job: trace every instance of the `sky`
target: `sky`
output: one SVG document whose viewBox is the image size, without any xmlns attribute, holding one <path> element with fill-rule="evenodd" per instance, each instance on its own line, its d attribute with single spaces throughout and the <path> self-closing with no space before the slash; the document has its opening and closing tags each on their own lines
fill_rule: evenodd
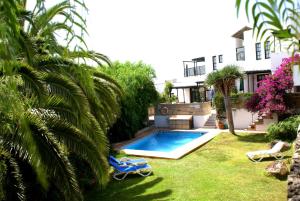
<svg viewBox="0 0 300 201">
<path fill-rule="evenodd" d="M 183 77 L 183 66 L 182 61 L 202 56 L 207 51 L 226 45 L 225 40 L 248 23 L 244 15 L 237 18 L 235 7 L 235 0 L 211 0 L 207 1 L 201 0 L 86 0 L 86 4 L 89 10 L 87 18 L 87 23 L 89 35 L 86 39 L 89 48 L 106 55 L 113 61 L 115 60 L 136 62 L 142 60 L 144 63 L 149 64 L 155 69 L 158 80 L 162 81 L 179 77 Z"/>
<path fill-rule="evenodd" d="M 243 27 L 248 24 L 245 15 L 241 15 L 237 18 L 235 6 L 235 0 L 84 0 L 89 11 L 86 17 L 87 23 L 87 30 L 89 34 L 85 39 L 89 49 L 106 55 L 113 61 L 118 60 L 122 62 L 128 61 L 135 62 L 141 61 L 152 66 L 156 72 L 156 83 L 162 83 L 166 80 L 183 77 L 183 65 L 182 61 L 190 60 L 194 58 L 203 56 L 210 51 L 214 53 L 226 46 L 229 38 L 236 32 Z M 61 0 L 47 0 L 46 7 L 52 6 L 57 3 L 61 2 Z M 34 6 L 35 0 L 29 0 L 29 9 Z"/>
</svg>

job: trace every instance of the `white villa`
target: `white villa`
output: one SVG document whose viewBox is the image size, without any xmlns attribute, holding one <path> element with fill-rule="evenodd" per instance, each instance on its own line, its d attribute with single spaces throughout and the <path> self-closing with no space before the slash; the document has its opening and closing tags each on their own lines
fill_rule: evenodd
<svg viewBox="0 0 300 201">
<path fill-rule="evenodd" d="M 241 92 L 254 92 L 258 86 L 258 81 L 262 80 L 264 76 L 272 73 L 280 65 L 282 58 L 287 57 L 289 54 L 281 52 L 277 47 L 275 52 L 271 51 L 271 41 L 263 42 L 257 42 L 252 35 L 252 29 L 246 26 L 240 30 L 233 34 L 230 40 L 231 47 L 219 47 L 223 50 L 187 61 L 183 61 L 183 72 L 184 78 L 180 79 L 176 79 L 173 83 L 174 88 L 171 93 L 177 96 L 179 103 L 203 102 L 211 99 L 210 89 L 205 88 L 204 84 L 207 74 L 215 70 L 220 69 L 229 64 L 234 64 L 241 67 L 241 69 L 245 74 L 244 80 L 236 80 L 236 89 Z M 272 45 L 272 51 L 274 46 Z"/>
<path fill-rule="evenodd" d="M 240 67 L 245 74 L 244 78 L 240 80 L 236 80 L 236 88 L 238 92 L 249 92 L 253 93 L 257 88 L 260 80 L 265 76 L 274 72 L 281 63 L 282 59 L 290 55 L 281 51 L 287 49 L 281 46 L 277 45 L 278 41 L 270 41 L 262 42 L 256 41 L 251 28 L 245 26 L 234 34 L 228 39 L 229 45 L 225 47 L 220 47 L 220 51 L 213 52 L 187 61 L 183 61 L 183 78 L 172 80 L 173 86 L 171 93 L 177 96 L 178 102 L 183 104 L 162 104 L 158 106 L 155 116 L 155 125 L 158 127 L 183 128 L 197 128 L 209 126 L 214 126 L 215 116 L 211 112 L 210 102 L 212 94 L 212 89 L 204 87 L 204 82 L 208 74 L 216 70 L 220 69 L 229 64 L 234 64 Z M 233 110 L 233 118 L 236 129 L 247 129 L 253 122 L 257 122 L 255 129 L 264 131 L 270 123 L 277 122 L 277 115 L 274 113 L 272 117 L 268 117 L 261 119 L 257 114 L 253 114 L 242 108 Z M 293 71 L 294 77 L 295 92 L 299 91 L 300 79 L 299 69 L 298 67 Z"/>
</svg>

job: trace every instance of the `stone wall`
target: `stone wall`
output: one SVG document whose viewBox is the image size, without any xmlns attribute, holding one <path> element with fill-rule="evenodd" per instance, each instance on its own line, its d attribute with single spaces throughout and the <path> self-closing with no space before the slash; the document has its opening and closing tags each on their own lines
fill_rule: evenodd
<svg viewBox="0 0 300 201">
<path fill-rule="evenodd" d="M 300 111 L 300 93 L 289 93 L 291 94 L 287 94 L 287 106 L 291 108 L 296 109 L 298 111 Z"/>
<path fill-rule="evenodd" d="M 211 110 L 211 102 L 202 102 L 204 103 L 200 103 L 180 104 L 158 104 L 156 108 L 155 109 L 155 115 L 206 115 L 210 114 Z"/>
<path fill-rule="evenodd" d="M 300 133 L 298 130 L 297 140 L 296 138 L 295 145 L 295 150 L 294 154 L 292 158 L 292 162 L 291 166 L 290 173 L 288 176 L 288 201 L 300 201 Z"/>
</svg>

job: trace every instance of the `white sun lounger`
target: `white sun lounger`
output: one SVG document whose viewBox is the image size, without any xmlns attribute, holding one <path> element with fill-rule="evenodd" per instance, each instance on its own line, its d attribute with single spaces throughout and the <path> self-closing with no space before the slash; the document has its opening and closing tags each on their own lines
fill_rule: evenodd
<svg viewBox="0 0 300 201">
<path fill-rule="evenodd" d="M 250 160 L 254 161 L 255 162 L 259 162 L 264 158 L 269 157 L 273 157 L 277 159 L 281 159 L 285 156 L 280 152 L 284 145 L 284 142 L 280 141 L 279 141 L 271 148 L 273 149 L 266 150 L 262 150 L 250 152 L 247 152 L 246 154 Z"/>
</svg>

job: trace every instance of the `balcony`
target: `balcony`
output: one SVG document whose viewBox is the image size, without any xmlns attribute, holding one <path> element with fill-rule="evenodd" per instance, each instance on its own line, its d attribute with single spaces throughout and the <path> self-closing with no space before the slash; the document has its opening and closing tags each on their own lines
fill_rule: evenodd
<svg viewBox="0 0 300 201">
<path fill-rule="evenodd" d="M 187 67 L 185 68 L 184 75 L 186 77 L 192 76 L 203 75 L 205 74 L 205 65 L 201 65 L 203 66 Z"/>
<path fill-rule="evenodd" d="M 239 61 L 245 61 L 245 48 L 243 47 L 238 47 L 240 48 L 236 48 L 236 60 Z"/>
</svg>

